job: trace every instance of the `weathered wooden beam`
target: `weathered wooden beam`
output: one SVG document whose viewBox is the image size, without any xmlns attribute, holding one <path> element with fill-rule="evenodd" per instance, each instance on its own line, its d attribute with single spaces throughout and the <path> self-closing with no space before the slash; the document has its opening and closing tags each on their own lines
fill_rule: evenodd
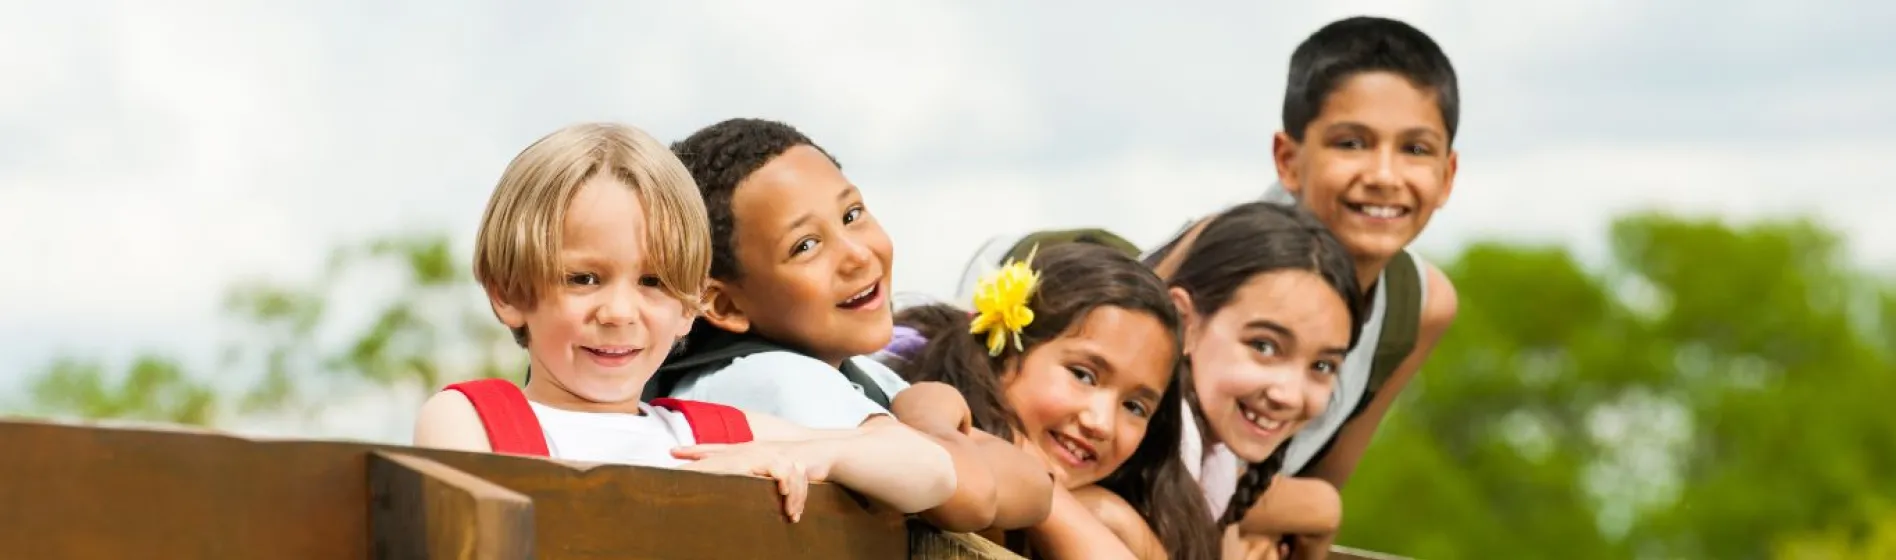
<svg viewBox="0 0 1896 560">
<path fill-rule="evenodd" d="M 523 560 L 532 558 L 534 549 L 532 503 L 526 496 L 428 459 L 385 451 L 369 453 L 371 557 L 378 559 L 432 559 Z"/>
<path fill-rule="evenodd" d="M 0 439 L 9 449 L 0 455 L 0 558 L 205 558 L 342 559 L 384 557 L 540 558 L 544 559 L 655 558 L 1015 559 L 1019 557 L 976 535 L 948 534 L 879 508 L 835 485 L 812 484 L 801 523 L 785 522 L 773 481 L 754 478 L 625 466 L 578 467 L 541 459 L 346 442 L 253 440 L 212 433 L 165 429 L 136 429 L 0 420 Z M 1394 557 L 1336 547 L 1331 558 L 1383 560 Z"/>
<path fill-rule="evenodd" d="M 946 533 L 917 520 L 911 520 L 909 527 L 911 558 L 933 560 L 1024 560 L 1021 556 L 978 534 L 962 533 Z"/>
<path fill-rule="evenodd" d="M 368 453 L 385 450 L 425 458 L 530 498 L 538 559 L 644 558 L 822 558 L 883 560 L 908 556 L 908 536 L 901 516 L 869 505 L 834 484 L 812 485 L 801 522 L 787 523 L 771 480 L 627 466 L 575 467 L 541 459 L 343 442 L 301 441 L 256 441 L 211 433 L 0 421 L 0 438 L 10 450 L 0 455 L 0 558 L 201 558 L 346 559 L 371 557 Z"/>
</svg>

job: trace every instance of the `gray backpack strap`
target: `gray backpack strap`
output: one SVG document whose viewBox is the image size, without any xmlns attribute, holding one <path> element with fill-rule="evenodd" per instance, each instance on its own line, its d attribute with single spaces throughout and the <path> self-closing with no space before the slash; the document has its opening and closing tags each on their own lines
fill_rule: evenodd
<svg viewBox="0 0 1896 560">
<path fill-rule="evenodd" d="M 1400 251 L 1386 267 L 1382 279 L 1386 299 L 1383 322 L 1379 342 L 1373 353 L 1373 360 L 1365 396 L 1362 402 L 1367 403 L 1381 388 L 1394 371 L 1414 350 L 1419 335 L 1424 277 L 1418 264 L 1407 251 Z"/>
<path fill-rule="evenodd" d="M 890 397 L 873 378 L 850 360 L 846 359 L 842 363 L 839 368 L 842 374 L 853 384 L 869 399 L 886 410 L 891 408 L 892 402 Z"/>
</svg>

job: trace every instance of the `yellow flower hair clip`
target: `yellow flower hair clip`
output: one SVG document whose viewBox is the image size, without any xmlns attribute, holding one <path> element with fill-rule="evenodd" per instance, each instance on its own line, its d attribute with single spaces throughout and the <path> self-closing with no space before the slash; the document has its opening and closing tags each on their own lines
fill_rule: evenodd
<svg viewBox="0 0 1896 560">
<path fill-rule="evenodd" d="M 1030 265 L 1038 248 L 1036 244 L 1025 261 L 1010 261 L 999 269 L 984 276 L 978 284 L 974 299 L 975 316 L 969 333 L 976 335 L 986 333 L 986 343 L 990 356 L 1000 356 L 1011 334 L 1016 351 L 1025 351 L 1019 333 L 1034 321 L 1034 314 L 1027 304 L 1037 288 L 1039 277 Z"/>
</svg>

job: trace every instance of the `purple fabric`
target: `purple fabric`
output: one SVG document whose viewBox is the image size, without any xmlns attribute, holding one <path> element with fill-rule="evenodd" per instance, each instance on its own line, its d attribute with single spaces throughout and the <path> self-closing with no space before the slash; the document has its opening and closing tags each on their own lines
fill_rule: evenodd
<svg viewBox="0 0 1896 560">
<path fill-rule="evenodd" d="M 906 359 L 913 359 L 926 344 L 928 340 L 916 329 L 906 326 L 896 325 L 893 330 L 891 342 L 885 347 L 884 351 Z"/>
</svg>

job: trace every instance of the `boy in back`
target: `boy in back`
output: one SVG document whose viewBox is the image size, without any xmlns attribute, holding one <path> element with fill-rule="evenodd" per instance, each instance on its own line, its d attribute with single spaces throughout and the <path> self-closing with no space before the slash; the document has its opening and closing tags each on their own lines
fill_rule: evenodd
<svg viewBox="0 0 1896 560">
<path fill-rule="evenodd" d="M 843 175 L 835 159 L 803 134 L 780 122 L 734 118 L 708 127 L 673 145 L 703 194 L 711 230 L 712 258 L 703 314 L 680 352 L 671 357 L 646 389 L 649 397 L 667 396 L 715 402 L 769 413 L 812 428 L 850 428 L 900 421 L 936 438 L 955 456 L 960 484 L 955 499 L 923 516 L 938 526 L 957 531 L 1021 528 L 1043 520 L 1051 502 L 1052 482 L 1043 465 L 1009 443 L 971 428 L 966 403 L 956 391 L 938 383 L 910 386 L 888 368 L 868 357 L 890 342 L 893 323 L 891 304 L 892 243 L 869 211 L 862 192 Z"/>
<path fill-rule="evenodd" d="M 1333 22 L 1314 33 L 1293 52 L 1282 111 L 1284 129 L 1273 137 L 1273 155 L 1280 181 L 1265 198 L 1298 201 L 1327 225 L 1354 257 L 1359 282 L 1373 304 L 1358 351 L 1346 358 L 1334 407 L 1292 440 L 1284 472 L 1323 479 L 1339 489 L 1352 473 L 1384 415 L 1427 358 L 1456 315 L 1456 292 L 1446 275 L 1407 249 L 1449 198 L 1459 164 L 1454 145 L 1459 119 L 1459 86 L 1452 63 L 1429 35 L 1401 21 L 1375 17 L 1354 17 Z"/>
<path fill-rule="evenodd" d="M 523 150 L 508 167 L 492 195 L 478 234 L 474 270 L 497 316 L 529 354 L 531 375 L 524 389 L 507 380 L 487 379 L 458 383 L 430 398 L 419 413 L 413 442 L 418 446 L 527 455 L 574 461 L 612 463 L 767 476 L 777 479 L 792 520 L 800 516 L 808 481 L 833 480 L 907 513 L 938 507 L 956 491 L 954 463 L 940 445 L 899 423 L 816 431 L 761 414 L 709 403 L 664 398 L 642 403 L 639 392 L 696 316 L 711 254 L 703 208 L 687 171 L 663 146 L 638 129 L 612 124 L 585 124 L 560 129 Z"/>
</svg>

